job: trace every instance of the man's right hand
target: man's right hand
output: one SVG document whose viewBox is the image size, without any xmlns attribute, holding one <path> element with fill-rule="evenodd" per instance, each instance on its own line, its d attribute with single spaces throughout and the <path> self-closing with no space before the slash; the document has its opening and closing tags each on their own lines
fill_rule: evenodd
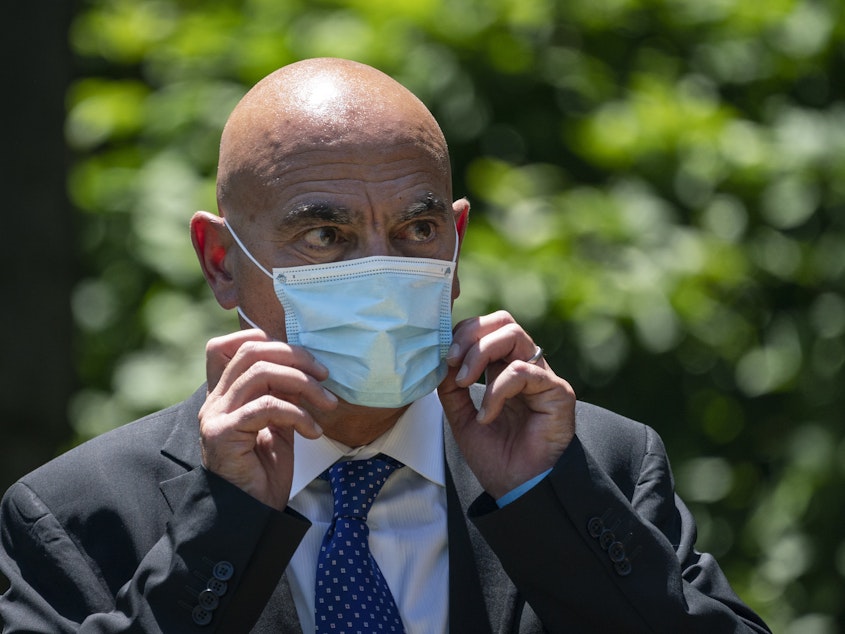
<svg viewBox="0 0 845 634">
<path fill-rule="evenodd" d="M 270 339 L 261 330 L 240 331 L 209 340 L 206 348 L 208 396 L 199 414 L 202 460 L 206 468 L 234 484 L 265 504 L 281 511 L 287 506 L 293 472 L 293 431 L 313 440 L 323 434 L 308 409 L 331 411 L 337 407 L 337 398 L 319 383 L 328 377 L 328 370 L 303 348 Z"/>
</svg>

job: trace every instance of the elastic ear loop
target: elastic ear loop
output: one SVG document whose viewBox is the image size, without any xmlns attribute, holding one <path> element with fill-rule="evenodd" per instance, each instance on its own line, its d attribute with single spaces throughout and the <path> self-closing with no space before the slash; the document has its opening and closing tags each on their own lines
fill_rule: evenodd
<svg viewBox="0 0 845 634">
<path fill-rule="evenodd" d="M 230 225 L 224 218 L 223 223 L 239 247 L 256 266 L 269 277 L 273 279 L 272 274 L 264 267 L 257 260 L 249 251 Z M 263 330 L 253 321 L 246 315 L 240 306 L 237 306 L 236 309 L 239 315 L 252 327 L 256 329 Z"/>
<path fill-rule="evenodd" d="M 253 328 L 264 331 L 261 328 L 246 315 L 243 311 L 239 305 L 236 308 L 237 313 Z"/>
<path fill-rule="evenodd" d="M 257 260 L 250 252 L 235 232 L 231 225 L 223 219 L 224 226 L 226 226 L 232 237 L 240 248 L 255 265 L 270 278 L 273 279 L 273 275 L 261 264 Z"/>
</svg>

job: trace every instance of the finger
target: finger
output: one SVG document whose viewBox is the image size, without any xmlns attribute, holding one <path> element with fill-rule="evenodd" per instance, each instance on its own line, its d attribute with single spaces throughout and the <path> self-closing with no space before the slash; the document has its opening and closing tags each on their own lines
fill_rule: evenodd
<svg viewBox="0 0 845 634">
<path fill-rule="evenodd" d="M 291 365 L 284 365 L 263 359 L 259 359 L 247 367 L 222 394 L 216 395 L 224 411 L 230 412 L 266 395 L 270 395 L 298 405 L 306 402 L 320 409 L 329 410 L 334 409 L 338 403 L 337 397 L 319 383 L 315 377 Z M 238 370 L 232 370 L 233 376 Z"/>
<path fill-rule="evenodd" d="M 466 353 L 477 340 L 499 328 L 516 323 L 512 316 L 506 311 L 497 311 L 488 315 L 469 318 L 461 321 L 454 327 L 452 343 L 446 358 L 448 365 L 458 366 Z"/>
<path fill-rule="evenodd" d="M 258 330 L 244 331 L 253 335 L 220 342 L 216 340 L 209 341 L 207 365 L 216 368 L 208 371 L 210 381 L 212 372 L 218 372 L 218 367 L 224 365 L 213 389 L 209 382 L 209 391 L 214 390 L 219 394 L 225 393 L 237 379 L 256 363 L 263 361 L 297 369 L 321 381 L 328 377 L 328 369 L 314 358 L 310 352 L 299 346 L 291 346 L 283 342 L 267 339 L 263 332 Z M 212 349 L 212 341 L 217 345 Z"/>
<path fill-rule="evenodd" d="M 575 393 L 570 384 L 553 373 L 539 366 L 520 361 L 515 361 L 507 366 L 502 372 L 488 383 L 476 420 L 481 423 L 490 423 L 500 415 L 509 399 L 522 395 L 530 398 L 523 401 L 533 413 L 557 416 L 570 411 L 575 404 Z"/>
<path fill-rule="evenodd" d="M 454 379 L 457 372 L 457 368 L 449 368 L 446 376 L 438 387 L 438 393 L 445 416 L 454 429 L 464 421 L 471 421 L 476 419 L 476 410 L 468 389 L 457 385 Z"/>
<path fill-rule="evenodd" d="M 248 341 L 270 341 L 269 337 L 262 331 L 257 329 L 247 329 L 210 339 L 206 346 L 206 373 L 209 392 L 213 391 L 227 366 L 242 345 Z"/>
<path fill-rule="evenodd" d="M 268 430 L 274 435 L 285 436 L 295 431 L 307 438 L 318 438 L 322 433 L 322 429 L 305 409 L 282 399 L 269 395 L 265 395 L 230 413 L 201 418 L 200 429 L 204 453 L 213 460 L 221 461 L 221 467 L 227 467 L 223 463 L 235 456 L 244 456 L 253 452 L 258 441 L 259 434 L 266 434 Z"/>
<path fill-rule="evenodd" d="M 292 429 L 307 438 L 318 438 L 323 434 L 322 429 L 306 409 L 287 400 L 267 394 L 252 400 L 235 412 L 236 421 L 231 429 L 254 436 L 265 427 L 276 433 Z"/>
<path fill-rule="evenodd" d="M 468 385 L 477 380 L 485 371 L 490 370 L 495 373 L 499 364 L 506 364 L 516 361 L 524 361 L 532 357 L 537 348 L 530 336 L 517 323 L 507 323 L 497 329 L 483 336 L 465 351 L 456 379 L 459 385 Z M 545 367 L 545 363 L 537 363 L 541 367 Z"/>
</svg>

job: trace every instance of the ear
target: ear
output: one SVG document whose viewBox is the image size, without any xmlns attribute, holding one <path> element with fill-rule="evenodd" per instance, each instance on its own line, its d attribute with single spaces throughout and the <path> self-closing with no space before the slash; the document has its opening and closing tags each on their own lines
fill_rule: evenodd
<svg viewBox="0 0 845 634">
<path fill-rule="evenodd" d="M 192 217 L 190 223 L 191 239 L 205 278 L 219 304 L 225 309 L 231 309 L 238 306 L 237 293 L 233 278 L 227 265 L 227 253 L 232 244 L 231 236 L 222 218 L 204 211 L 198 211 Z"/>
<path fill-rule="evenodd" d="M 462 245 L 468 222 L 470 208 L 470 204 L 467 198 L 461 198 L 453 203 L 453 210 L 457 232 L 458 234 L 459 245 Z"/>
<path fill-rule="evenodd" d="M 460 252 L 467 227 L 470 208 L 470 203 L 465 197 L 453 202 L 453 210 L 458 238 L 458 257 L 456 261 L 455 270 L 453 277 L 452 292 L 452 301 L 454 302 L 460 294 L 460 281 L 458 275 L 458 264 L 460 257 Z"/>
</svg>

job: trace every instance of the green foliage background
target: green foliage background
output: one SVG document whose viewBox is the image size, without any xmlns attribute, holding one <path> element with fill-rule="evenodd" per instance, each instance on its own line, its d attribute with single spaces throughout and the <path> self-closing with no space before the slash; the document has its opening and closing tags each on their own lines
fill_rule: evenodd
<svg viewBox="0 0 845 634">
<path fill-rule="evenodd" d="M 573 383 L 579 396 L 651 424 L 662 434 L 670 450 L 680 492 L 700 520 L 699 546 L 717 554 L 738 592 L 780 632 L 818 634 L 845 630 L 845 542 L 843 536 L 845 333 L 845 23 L 837 0 L 237 0 L 87 0 L 69 33 L 80 73 L 68 96 L 67 138 L 77 157 L 68 185 L 79 218 L 79 249 L 86 273 L 74 292 L 78 370 L 83 384 L 70 409 L 79 440 L 187 396 L 204 378 L 204 341 L 237 326 L 234 317 L 218 308 L 205 286 L 188 240 L 187 221 L 194 209 L 213 209 L 217 140 L 227 115 L 248 86 L 284 63 L 312 56 L 346 56 L 379 67 L 420 95 L 441 123 L 453 153 L 456 195 L 468 195 L 474 206 L 461 264 L 462 290 L 456 318 L 506 307 L 547 350 L 554 368 Z"/>
</svg>

